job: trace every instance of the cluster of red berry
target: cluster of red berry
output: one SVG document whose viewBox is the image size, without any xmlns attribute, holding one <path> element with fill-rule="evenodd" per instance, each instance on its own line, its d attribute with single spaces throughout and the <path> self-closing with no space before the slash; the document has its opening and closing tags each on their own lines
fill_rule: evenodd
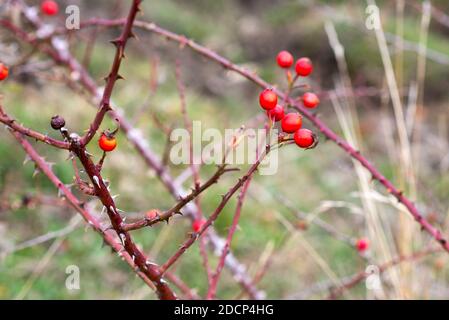
<svg viewBox="0 0 449 320">
<path fill-rule="evenodd" d="M 278 95 L 271 89 L 265 89 L 260 93 L 259 100 L 260 106 L 266 111 L 269 118 L 276 122 L 281 121 L 281 127 L 283 131 L 288 134 L 293 134 L 293 138 L 295 142 L 299 147 L 307 149 L 315 146 L 317 142 L 317 138 L 314 133 L 310 130 L 302 128 L 302 116 L 297 112 L 285 114 L 284 106 L 278 103 Z M 313 70 L 313 66 L 311 60 L 308 58 L 301 58 L 296 61 L 295 70 L 297 75 L 295 79 L 301 76 L 304 77 L 309 76 Z M 288 69 L 293 65 L 294 61 L 292 54 L 287 51 L 280 51 L 277 56 L 277 63 L 281 68 Z M 317 95 L 311 92 L 305 92 L 301 99 L 305 107 L 313 109 L 320 103 Z M 295 80 L 291 80 L 291 77 L 288 77 L 289 85 L 292 86 Z"/>
</svg>

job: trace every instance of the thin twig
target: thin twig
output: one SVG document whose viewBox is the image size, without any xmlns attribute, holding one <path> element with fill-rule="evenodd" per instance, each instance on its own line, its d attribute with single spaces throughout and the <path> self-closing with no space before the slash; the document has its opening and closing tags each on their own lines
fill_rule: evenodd
<svg viewBox="0 0 449 320">
<path fill-rule="evenodd" d="M 234 234 L 237 229 L 238 223 L 240 218 L 244 200 L 251 181 L 252 176 L 249 176 L 248 180 L 244 184 L 240 193 L 238 197 L 238 201 L 231 226 L 228 232 L 227 238 L 220 257 L 207 294 L 207 299 L 212 299 L 216 296 L 216 291 L 219 279 L 224 266 L 225 260 L 229 250 Z"/>
<path fill-rule="evenodd" d="M 180 101 L 181 112 L 183 116 L 184 126 L 188 132 L 189 140 L 189 166 L 191 170 L 194 182 L 194 190 L 199 190 L 201 183 L 200 179 L 199 170 L 195 164 L 193 150 L 193 146 L 192 123 L 188 115 L 187 111 L 187 107 L 185 91 L 185 86 L 182 80 L 181 65 L 180 60 L 176 60 L 176 68 L 175 75 Z M 201 236 L 200 243 L 200 252 L 206 272 L 208 283 L 210 286 L 212 279 L 212 274 L 206 249 L 206 238 Z M 196 206 L 198 209 L 198 214 L 197 219 L 202 219 L 202 215 L 203 216 L 201 207 L 200 194 L 198 194 L 194 199 Z"/>
<path fill-rule="evenodd" d="M 114 86 L 117 80 L 123 78 L 119 73 L 121 63 L 125 56 L 124 51 L 129 38 L 135 37 L 132 31 L 133 24 L 137 14 L 140 10 L 140 6 L 141 0 L 134 0 L 131 7 L 122 32 L 118 38 L 111 41 L 115 46 L 116 50 L 114 60 L 109 73 L 106 79 L 106 84 L 100 104 L 99 110 L 90 126 L 88 131 L 85 136 L 80 139 L 81 145 L 83 146 L 87 145 L 94 136 L 96 132 L 99 128 L 103 120 L 106 113 L 111 110 L 110 101 Z"/>
<path fill-rule="evenodd" d="M 59 140 L 55 139 L 36 131 L 30 129 L 23 126 L 19 124 L 15 120 L 5 113 L 2 105 L 0 103 L 0 121 L 8 127 L 22 134 L 55 147 L 61 149 L 69 149 L 69 143 Z"/>
<path fill-rule="evenodd" d="M 209 217 L 198 232 L 191 235 L 182 245 L 172 257 L 168 259 L 166 263 L 161 266 L 161 270 L 162 274 L 176 262 L 184 253 L 207 229 L 215 221 L 226 205 L 227 203 L 232 197 L 240 188 L 254 173 L 257 169 L 264 157 L 267 156 L 270 151 L 270 145 L 267 145 L 264 152 L 260 155 L 257 161 L 253 164 L 245 175 L 241 178 L 238 181 L 226 194 L 222 196 L 222 200 L 211 216 Z"/>
<path fill-rule="evenodd" d="M 126 231 L 136 230 L 144 227 L 151 226 L 162 221 L 167 221 L 174 215 L 181 212 L 180 211 L 183 207 L 212 185 L 216 183 L 221 176 L 226 172 L 233 170 L 234 169 L 226 169 L 226 164 L 222 164 L 224 165 L 219 166 L 215 174 L 210 177 L 207 181 L 198 188 L 192 190 L 190 194 L 186 196 L 181 198 L 173 207 L 153 219 L 149 220 L 146 217 L 138 221 L 124 225 L 123 228 Z"/>
</svg>

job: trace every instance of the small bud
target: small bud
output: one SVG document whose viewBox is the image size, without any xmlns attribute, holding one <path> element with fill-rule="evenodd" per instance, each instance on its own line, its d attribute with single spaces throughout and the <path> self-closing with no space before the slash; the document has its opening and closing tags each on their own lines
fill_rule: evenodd
<svg viewBox="0 0 449 320">
<path fill-rule="evenodd" d="M 54 116 L 53 116 L 51 120 L 51 126 L 54 130 L 58 130 L 65 126 L 65 119 L 58 115 Z"/>
<path fill-rule="evenodd" d="M 145 218 L 149 221 L 153 220 L 159 217 L 161 213 L 159 210 L 155 209 L 152 209 L 148 211 L 145 214 Z"/>
</svg>

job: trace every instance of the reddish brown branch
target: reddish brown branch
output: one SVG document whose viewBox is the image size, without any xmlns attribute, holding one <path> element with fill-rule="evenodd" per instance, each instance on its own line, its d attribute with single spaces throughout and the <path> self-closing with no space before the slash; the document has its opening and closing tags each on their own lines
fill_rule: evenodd
<svg viewBox="0 0 449 320">
<path fill-rule="evenodd" d="M 176 77 L 177 89 L 179 94 L 181 111 L 183 118 L 184 126 L 188 132 L 189 140 L 189 162 L 194 182 L 194 190 L 198 190 L 201 184 L 200 180 L 199 169 L 196 167 L 194 159 L 192 133 L 192 123 L 188 115 L 185 91 L 185 86 L 182 80 L 181 64 L 180 60 L 176 60 L 176 69 L 175 73 Z M 208 283 L 210 285 L 212 278 L 212 274 L 206 249 L 206 237 L 201 237 L 199 246 L 200 248 L 200 252 L 206 272 Z M 196 207 L 198 208 L 198 212 L 197 219 L 202 219 L 202 215 L 203 216 L 201 207 L 200 194 L 198 194 L 194 199 Z"/>
<path fill-rule="evenodd" d="M 109 245 L 135 270 L 135 264 L 132 258 L 127 252 L 123 252 L 122 246 L 116 242 L 114 237 L 109 233 L 102 229 L 100 222 L 83 207 L 83 205 L 60 180 L 53 172 L 45 161 L 35 150 L 27 140 L 18 132 L 11 130 L 11 134 L 17 139 L 27 154 L 44 175 L 45 174 L 48 178 L 55 186 L 62 193 L 73 208 L 82 215 L 83 219 L 91 225 L 94 230 L 100 234 L 108 245 Z M 152 281 L 143 273 L 137 270 L 136 272 L 150 287 L 154 287 Z"/>
<path fill-rule="evenodd" d="M 29 142 L 24 139 L 21 134 L 15 131 L 11 131 L 11 133 L 19 142 L 31 159 L 38 167 L 64 196 L 72 207 L 79 212 L 86 222 L 93 227 L 93 229 L 101 235 L 106 243 L 116 252 L 117 252 L 122 259 L 143 279 L 146 284 L 152 288 L 154 288 L 154 284 L 143 272 L 139 271 L 131 255 L 130 255 L 125 251 L 123 251 L 123 245 L 116 241 L 113 235 L 101 227 L 101 223 L 86 209 L 84 207 L 83 203 L 76 198 L 73 194 L 59 179 L 53 172 L 42 157 L 36 152 Z M 200 299 L 181 279 L 171 273 L 166 273 L 165 276 L 185 294 L 189 299 Z M 54 201 L 51 202 L 45 201 L 42 203 L 55 205 Z M 61 205 L 61 203 L 56 203 L 57 205 Z"/>
<path fill-rule="evenodd" d="M 226 257 L 229 251 L 230 246 L 234 235 L 237 228 L 240 217 L 244 199 L 250 184 L 252 176 L 251 175 L 244 184 L 242 189 L 238 197 L 238 201 L 232 223 L 227 236 L 226 242 L 224 246 L 218 263 L 207 293 L 207 299 L 212 299 L 216 296 L 216 291 L 219 279 L 225 263 Z"/>
<path fill-rule="evenodd" d="M 160 299 L 176 299 L 174 292 L 169 288 L 167 284 L 162 278 L 162 274 L 159 270 L 158 266 L 152 263 L 149 263 L 146 257 L 133 241 L 129 233 L 123 229 L 123 220 L 117 209 L 114 201 L 97 167 L 91 159 L 79 138 L 72 138 L 71 145 L 71 149 L 78 157 L 94 187 L 95 193 L 105 208 L 111 222 L 113 228 L 117 233 L 121 240 L 124 248 L 133 259 L 139 270 L 145 274 L 152 281 L 155 286 Z"/>
<path fill-rule="evenodd" d="M 151 226 L 159 222 L 164 221 L 168 221 L 174 214 L 179 213 L 182 208 L 188 203 L 197 197 L 201 193 L 206 190 L 212 185 L 216 183 L 222 174 L 233 169 L 226 169 L 225 165 L 221 165 L 212 177 L 208 180 L 202 185 L 198 188 L 193 190 L 190 194 L 183 198 L 176 204 L 170 209 L 161 214 L 155 218 L 150 220 L 144 218 L 138 221 L 131 223 L 123 225 L 124 230 L 129 231 L 139 229 L 147 226 Z"/>
<path fill-rule="evenodd" d="M 254 173 L 257 169 L 263 159 L 270 151 L 270 145 L 266 145 L 265 151 L 260 155 L 257 161 L 253 164 L 245 175 L 241 178 L 238 181 L 226 194 L 222 196 L 222 200 L 218 206 L 212 214 L 206 221 L 198 232 L 191 235 L 182 245 L 175 253 L 165 264 L 161 266 L 161 272 L 163 273 L 175 263 L 196 240 L 199 237 L 207 230 L 218 217 L 228 202 L 232 197 L 240 188 Z"/>
<path fill-rule="evenodd" d="M 0 121 L 8 127 L 22 134 L 55 147 L 62 149 L 69 149 L 69 143 L 55 139 L 36 131 L 34 131 L 21 125 L 16 122 L 16 120 L 7 115 L 4 110 L 2 105 L 0 105 Z"/>
<path fill-rule="evenodd" d="M 133 0 L 133 2 L 126 20 L 124 28 L 120 36 L 116 39 L 111 41 L 116 47 L 116 51 L 113 63 L 110 71 L 106 79 L 106 84 L 100 104 L 100 108 L 96 115 L 94 120 L 85 136 L 80 139 L 81 145 L 84 146 L 88 144 L 99 128 L 103 120 L 106 113 L 111 110 L 110 101 L 114 86 L 117 80 L 123 78 L 119 74 L 120 65 L 125 56 L 124 53 L 128 39 L 135 36 L 132 32 L 132 27 L 137 14 L 140 10 L 139 5 L 140 7 L 141 0 Z"/>
</svg>

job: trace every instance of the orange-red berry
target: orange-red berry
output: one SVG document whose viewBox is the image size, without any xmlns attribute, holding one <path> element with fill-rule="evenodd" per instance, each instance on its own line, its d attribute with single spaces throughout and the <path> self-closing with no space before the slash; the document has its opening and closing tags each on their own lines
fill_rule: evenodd
<svg viewBox="0 0 449 320">
<path fill-rule="evenodd" d="M 316 142 L 316 140 L 315 136 L 311 130 L 307 129 L 300 129 L 295 132 L 293 137 L 295 142 L 299 147 L 304 148 L 310 148 L 314 146 Z"/>
<path fill-rule="evenodd" d="M 57 14 L 59 10 L 59 6 L 58 5 L 55 1 L 48 0 L 41 2 L 41 11 L 45 14 L 51 16 L 55 15 Z"/>
<path fill-rule="evenodd" d="M 193 222 L 192 227 L 193 231 L 195 232 L 199 232 L 203 226 L 206 222 L 206 219 L 202 218 L 203 219 L 198 219 Z"/>
<path fill-rule="evenodd" d="M 284 117 L 284 108 L 283 106 L 278 104 L 275 108 L 272 109 L 267 111 L 267 116 L 277 122 L 283 119 Z"/>
<path fill-rule="evenodd" d="M 270 110 L 276 107 L 278 99 L 277 95 L 270 89 L 265 89 L 260 93 L 259 100 L 261 107 L 266 110 Z"/>
<path fill-rule="evenodd" d="M 301 58 L 297 60 L 295 67 L 296 73 L 301 76 L 307 76 L 311 74 L 313 70 L 313 66 L 311 60 L 308 58 Z"/>
<path fill-rule="evenodd" d="M 7 67 L 2 63 L 0 63 L 0 81 L 1 81 L 7 78 L 9 74 L 9 70 L 8 67 Z"/>
<path fill-rule="evenodd" d="M 103 133 L 99 139 L 99 141 L 98 142 L 100 147 L 103 151 L 108 152 L 112 151 L 116 148 L 117 144 L 117 142 L 116 138 Z"/>
<path fill-rule="evenodd" d="M 359 252 L 363 252 L 366 251 L 369 247 L 369 243 L 368 239 L 364 238 L 359 238 L 356 243 L 356 247 Z"/>
<path fill-rule="evenodd" d="M 320 102 L 318 96 L 314 93 L 310 92 L 306 92 L 302 97 L 302 100 L 305 107 L 310 108 L 315 108 Z"/>
<path fill-rule="evenodd" d="M 277 64 L 282 68 L 290 68 L 292 65 L 294 61 L 294 59 L 291 53 L 287 51 L 283 50 L 284 51 L 280 51 L 277 56 Z"/>
<path fill-rule="evenodd" d="M 282 130 L 287 133 L 293 133 L 301 128 L 302 122 L 302 116 L 298 113 L 287 113 L 283 118 L 281 124 Z"/>
</svg>

